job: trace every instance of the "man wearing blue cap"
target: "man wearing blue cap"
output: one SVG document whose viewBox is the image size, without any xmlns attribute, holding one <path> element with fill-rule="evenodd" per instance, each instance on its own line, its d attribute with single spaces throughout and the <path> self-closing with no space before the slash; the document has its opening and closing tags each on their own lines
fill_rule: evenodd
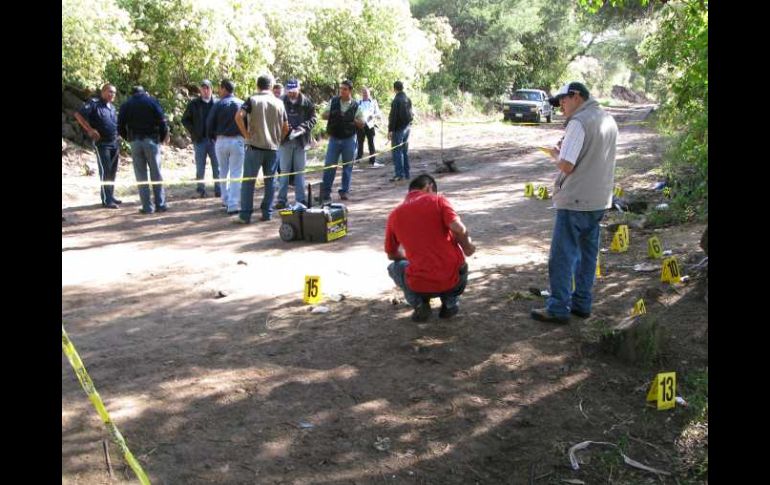
<svg viewBox="0 0 770 485">
<path fill-rule="evenodd" d="M 315 107 L 312 101 L 300 92 L 300 82 L 295 79 L 290 79 L 286 84 L 286 94 L 281 98 L 284 104 L 289 126 L 289 133 L 283 140 L 279 148 L 279 161 L 281 173 L 285 174 L 299 172 L 294 175 L 295 197 L 295 202 L 306 204 L 304 171 L 306 166 L 306 151 L 310 148 L 311 132 L 317 121 Z M 289 180 L 289 176 L 280 176 L 278 200 L 274 208 L 281 209 L 287 206 Z"/>
<path fill-rule="evenodd" d="M 569 323 L 570 313 L 584 319 L 590 316 L 596 264 L 599 248 L 600 222 L 607 209 L 611 207 L 614 178 L 616 143 L 618 130 L 614 119 L 604 111 L 581 82 L 572 82 L 564 85 L 550 101 L 552 105 L 560 107 L 567 119 L 565 134 L 559 146 L 551 148 L 551 155 L 557 163 L 559 172 L 555 181 L 553 198 L 556 214 L 549 259 L 550 294 L 543 309 L 532 309 L 531 318 L 540 321 L 564 324 Z"/>
</svg>

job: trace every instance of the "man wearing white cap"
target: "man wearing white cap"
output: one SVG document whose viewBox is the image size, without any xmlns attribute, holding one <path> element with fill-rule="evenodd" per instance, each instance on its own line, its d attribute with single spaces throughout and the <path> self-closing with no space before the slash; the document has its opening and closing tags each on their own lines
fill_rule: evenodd
<svg viewBox="0 0 770 485">
<path fill-rule="evenodd" d="M 286 93 L 282 98 L 288 118 L 289 134 L 285 136 L 279 148 L 279 160 L 281 173 L 286 174 L 297 172 L 294 176 L 295 196 L 295 202 L 306 204 L 307 203 L 304 188 L 305 183 L 304 172 L 306 165 L 306 152 L 310 146 L 311 132 L 317 121 L 315 107 L 312 101 L 300 92 L 300 82 L 295 79 L 289 79 L 286 85 Z M 279 181 L 279 190 L 275 209 L 281 209 L 287 206 L 289 180 L 289 176 L 280 176 Z"/>
<path fill-rule="evenodd" d="M 571 82 L 564 85 L 550 101 L 553 106 L 559 106 L 567 118 L 565 134 L 559 146 L 551 149 L 551 156 L 556 160 L 559 173 L 555 181 L 553 198 L 556 214 L 549 259 L 550 294 L 543 309 L 533 309 L 530 314 L 534 320 L 555 323 L 569 323 L 570 314 L 583 318 L 590 317 L 596 264 L 599 247 L 600 222 L 606 210 L 611 207 L 614 178 L 616 144 L 618 129 L 614 119 L 604 111 L 581 82 Z"/>
</svg>

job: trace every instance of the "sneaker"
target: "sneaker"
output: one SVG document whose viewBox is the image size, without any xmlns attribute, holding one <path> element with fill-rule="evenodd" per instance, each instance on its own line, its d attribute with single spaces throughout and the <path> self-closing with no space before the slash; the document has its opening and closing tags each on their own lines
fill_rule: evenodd
<svg viewBox="0 0 770 485">
<path fill-rule="evenodd" d="M 139 213 L 144 214 L 153 214 L 155 211 L 152 209 L 146 210 L 148 209 L 141 208 L 140 210 L 139 208 Z"/>
<path fill-rule="evenodd" d="M 588 318 L 592 315 L 591 314 L 590 312 L 584 312 L 573 308 L 572 310 L 571 308 L 571 314 L 584 319 Z"/>
<path fill-rule="evenodd" d="M 403 180 L 403 177 L 397 176 L 395 176 L 391 178 L 388 180 L 391 182 L 397 182 Z"/>
<path fill-rule="evenodd" d="M 121 200 L 114 198 L 113 197 L 112 202 L 119 205 L 123 203 Z"/>
<path fill-rule="evenodd" d="M 227 215 L 235 215 L 239 214 L 240 210 L 230 210 L 226 211 Z"/>
<path fill-rule="evenodd" d="M 169 210 L 168 206 L 166 205 L 161 206 L 157 207 L 157 212 L 165 212 Z"/>
<path fill-rule="evenodd" d="M 349 200 L 349 195 L 348 197 L 347 193 L 341 193 L 339 194 L 340 200 L 347 201 Z"/>
<path fill-rule="evenodd" d="M 103 207 L 111 209 L 117 209 L 119 208 L 117 204 L 113 202 L 105 204 L 103 204 Z"/>
<path fill-rule="evenodd" d="M 261 216 L 259 220 L 263 222 L 268 221 L 272 220 L 271 219 L 271 217 Z"/>
<path fill-rule="evenodd" d="M 551 323 L 564 324 L 569 324 L 569 316 L 559 317 L 549 312 L 547 309 L 543 308 L 544 309 L 533 309 L 530 314 L 533 319 L 538 321 Z"/>
<path fill-rule="evenodd" d="M 460 306 L 456 305 L 452 307 L 447 307 L 442 304 L 441 308 L 439 312 L 439 318 L 446 319 L 450 318 L 455 315 L 459 312 L 459 307 Z"/>
<path fill-rule="evenodd" d="M 371 164 L 370 163 L 370 168 L 381 168 L 385 165 L 379 162 L 375 162 Z"/>
<path fill-rule="evenodd" d="M 412 320 L 416 322 L 424 322 L 428 320 L 431 314 L 431 309 L 430 304 L 428 301 L 427 303 L 423 303 L 416 307 L 411 317 Z"/>
<path fill-rule="evenodd" d="M 221 197 L 221 191 L 219 190 L 215 190 L 215 197 Z"/>
<path fill-rule="evenodd" d="M 250 224 L 250 222 L 240 218 L 241 217 L 237 217 L 233 219 L 232 223 L 238 225 L 245 225 Z"/>
<path fill-rule="evenodd" d="M 284 202 L 278 202 L 274 205 L 274 209 L 278 210 L 286 208 L 286 203 Z"/>
<path fill-rule="evenodd" d="M 204 191 L 198 191 L 199 197 L 201 198 L 205 198 L 206 196 L 206 192 Z"/>
</svg>

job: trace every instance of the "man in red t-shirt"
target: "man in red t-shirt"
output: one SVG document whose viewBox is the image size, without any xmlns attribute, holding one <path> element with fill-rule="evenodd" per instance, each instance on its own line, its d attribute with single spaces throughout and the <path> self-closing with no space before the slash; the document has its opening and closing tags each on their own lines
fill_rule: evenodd
<svg viewBox="0 0 770 485">
<path fill-rule="evenodd" d="M 442 303 L 439 318 L 448 318 L 459 312 L 458 298 L 464 291 L 467 280 L 467 267 L 464 256 L 471 256 L 476 250 L 465 227 L 447 199 L 437 193 L 436 181 L 429 175 L 423 174 L 413 179 L 409 186 L 409 192 L 403 202 L 391 212 L 387 222 L 385 240 L 385 252 L 393 262 L 388 267 L 389 275 L 403 291 L 407 302 L 415 308 L 412 319 L 419 322 L 426 321 L 431 315 L 430 298 L 439 297 Z"/>
</svg>

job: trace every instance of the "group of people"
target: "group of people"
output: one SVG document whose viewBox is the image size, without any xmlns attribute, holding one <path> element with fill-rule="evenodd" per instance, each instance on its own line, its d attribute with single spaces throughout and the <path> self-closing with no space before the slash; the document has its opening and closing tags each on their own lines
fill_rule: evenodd
<svg viewBox="0 0 770 485">
<path fill-rule="evenodd" d="M 181 121 L 193 142 L 197 181 L 196 190 L 200 197 L 206 197 L 204 178 L 208 158 L 214 180 L 214 194 L 222 200 L 223 210 L 230 215 L 237 215 L 236 223 L 250 224 L 254 207 L 255 180 L 261 169 L 264 180 L 264 195 L 260 205 L 260 221 L 271 220 L 274 209 L 282 209 L 288 205 L 290 182 L 295 188 L 295 203 L 307 204 L 304 187 L 307 153 L 311 145 L 311 133 L 317 122 L 315 103 L 301 92 L 299 80 L 289 79 L 284 87 L 267 74 L 256 79 L 258 92 L 245 100 L 235 97 L 235 84 L 226 78 L 219 83 L 217 100 L 210 80 L 203 80 L 199 87 L 200 94 L 188 103 Z M 161 145 L 169 140 L 168 123 L 160 103 L 140 86 L 134 87 L 129 98 L 117 113 L 113 102 L 117 91 L 112 84 L 104 84 L 99 97 L 89 100 L 74 116 L 94 143 L 101 181 L 101 201 L 104 208 L 117 209 L 121 201 L 114 197 L 114 182 L 117 174 L 120 136 L 130 143 L 135 176 L 138 183 L 143 215 L 168 210 L 161 172 Z M 368 142 L 369 155 L 366 160 L 372 168 L 384 167 L 376 158 L 375 140 L 376 128 L 382 117 L 378 104 L 367 87 L 362 88 L 360 100 L 354 98 L 352 81 L 344 80 L 339 85 L 338 95 L 330 99 L 320 116 L 327 121 L 328 142 L 319 201 L 329 203 L 338 164 L 342 161 L 342 181 L 338 192 L 340 200 L 349 201 L 354 158 L 363 161 L 364 139 Z M 390 180 L 394 182 L 409 178 L 408 138 L 413 116 L 411 102 L 403 91 L 403 83 L 396 80 L 388 127 L 388 138 L 393 145 L 394 175 Z"/>
<path fill-rule="evenodd" d="M 534 320 L 562 324 L 569 323 L 571 314 L 584 319 L 590 316 L 592 307 L 592 291 L 599 248 L 600 220 L 611 206 L 614 183 L 615 157 L 618 128 L 613 118 L 604 111 L 582 82 L 572 82 L 564 85 L 550 101 L 552 105 L 559 106 L 567 119 L 564 137 L 550 152 L 558 171 L 554 186 L 553 198 L 556 214 L 549 258 L 549 275 L 550 293 L 544 308 L 533 309 L 530 315 Z M 477 251 L 466 228 L 448 200 L 438 193 L 436 181 L 430 175 L 422 174 L 411 180 L 405 200 L 391 212 L 387 220 L 384 250 L 392 262 L 387 268 L 391 278 L 403 291 L 405 299 L 414 309 L 412 319 L 418 322 L 427 321 L 431 314 L 430 299 L 441 299 L 440 318 L 449 318 L 459 311 L 459 296 L 464 292 L 468 277 L 468 268 L 465 258 Z"/>
<path fill-rule="evenodd" d="M 213 99 L 211 82 L 202 81 L 200 97 L 191 101 L 182 119 L 195 145 L 196 177 L 203 180 L 206 156 L 210 158 L 215 178 L 230 178 L 225 184 L 215 184 L 215 194 L 221 197 L 227 214 L 238 214 L 236 223 L 247 224 L 252 218 L 255 177 L 261 169 L 266 180 L 260 220 L 272 219 L 275 175 L 279 164 L 278 208 L 287 204 L 289 175 L 294 173 L 295 202 L 305 202 L 303 173 L 312 130 L 317 121 L 314 103 L 301 93 L 298 80 L 288 80 L 285 95 L 269 74 L 257 79 L 258 92 L 244 101 L 234 96 L 234 84 L 228 80 L 220 81 L 218 101 Z M 542 322 L 568 323 L 571 314 L 582 318 L 590 316 L 600 232 L 599 223 L 612 202 L 618 125 L 602 108 L 583 83 L 573 82 L 564 85 L 549 102 L 560 108 L 567 119 L 564 137 L 550 152 L 558 171 L 552 195 L 556 213 L 549 258 L 550 295 L 544 308 L 531 310 L 531 318 Z M 430 299 L 441 299 L 440 318 L 450 318 L 459 311 L 459 296 L 464 292 L 468 277 L 467 258 L 477 251 L 467 229 L 447 199 L 438 193 L 437 183 L 430 175 L 422 174 L 410 181 L 408 194 L 387 218 L 384 249 L 391 262 L 387 270 L 413 309 L 412 320 L 423 322 L 431 316 Z M 89 101 L 75 116 L 95 143 L 101 180 L 114 181 L 117 169 L 118 135 L 130 142 L 137 182 L 146 182 L 149 174 L 151 182 L 160 182 L 160 142 L 168 139 L 168 126 L 160 104 L 140 87 L 135 87 L 117 116 L 113 104 L 115 86 L 104 84 L 100 98 Z M 320 115 L 327 121 L 328 141 L 320 200 L 330 203 L 332 186 L 340 157 L 344 163 L 339 198 L 349 199 L 354 152 L 363 157 L 363 139 L 368 140 L 371 166 L 378 166 L 374 158 L 374 129 L 380 110 L 365 87 L 360 102 L 352 97 L 353 84 L 346 80 L 339 84 L 339 95 L 332 98 Z M 411 178 L 407 150 L 412 114 L 411 104 L 400 81 L 395 81 L 387 134 L 394 148 L 394 181 Z M 153 204 L 147 183 L 139 186 L 143 214 L 167 210 L 163 185 L 152 183 Z M 103 206 L 115 209 L 120 204 L 111 185 L 101 185 L 101 198 Z M 205 197 L 205 186 L 200 182 L 196 190 Z"/>
</svg>

